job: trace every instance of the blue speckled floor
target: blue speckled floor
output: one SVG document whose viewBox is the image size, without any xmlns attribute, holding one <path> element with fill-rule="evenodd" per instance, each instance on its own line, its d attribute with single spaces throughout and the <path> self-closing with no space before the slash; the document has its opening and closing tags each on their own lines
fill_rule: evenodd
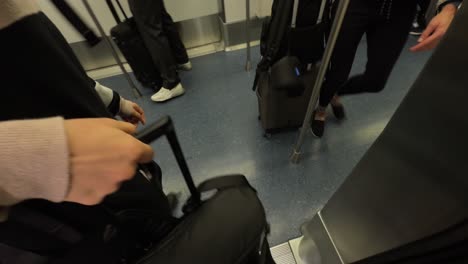
<svg viewBox="0 0 468 264">
<path fill-rule="evenodd" d="M 288 159 L 297 136 L 297 132 L 291 132 L 275 135 L 269 140 L 264 138 L 261 127 L 257 119 L 258 112 L 256 98 L 251 88 L 255 72 L 246 73 L 244 69 L 245 57 L 245 50 L 226 53 L 222 52 L 193 59 L 193 71 L 180 74 L 187 92 L 184 96 L 168 103 L 158 104 L 152 102 L 149 97 L 152 91 L 144 90 L 147 96 L 136 101 L 143 107 L 149 121 L 154 120 L 163 115 L 171 115 L 175 122 L 178 135 L 192 171 L 195 181 L 199 182 L 213 176 L 232 173 L 241 173 L 246 175 L 263 200 L 272 229 L 270 240 L 273 246 L 298 236 L 300 225 L 316 213 L 323 205 L 350 172 L 353 167 L 382 130 L 428 58 L 429 54 L 413 54 L 405 49 L 384 91 L 379 94 L 355 96 L 343 99 L 347 111 L 348 119 L 342 123 L 334 122 L 332 117 L 327 124 L 325 137 L 318 140 L 309 135 L 304 145 L 302 162 L 298 165 L 291 164 Z M 187 192 L 180 173 L 168 145 L 163 139 L 153 144 L 156 152 L 156 159 L 163 169 L 164 182 L 166 190 Z M 113 88 L 126 98 L 134 99 L 123 76 L 116 76 L 100 80 L 103 84 Z M 361 71 L 365 63 L 365 45 L 361 45 L 353 71 Z M 253 62 L 259 62 L 258 49 L 255 48 Z M 410 43 L 414 43 L 414 39 L 410 39 Z"/>
</svg>

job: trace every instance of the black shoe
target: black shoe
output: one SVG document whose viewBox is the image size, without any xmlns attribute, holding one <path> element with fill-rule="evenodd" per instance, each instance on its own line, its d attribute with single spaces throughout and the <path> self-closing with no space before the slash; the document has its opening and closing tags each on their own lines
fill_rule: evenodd
<svg viewBox="0 0 468 264">
<path fill-rule="evenodd" d="M 315 114 L 314 112 L 314 116 L 311 123 L 311 128 L 312 132 L 316 137 L 320 138 L 323 136 L 324 132 L 325 121 L 320 120 L 316 120 L 315 118 Z"/>
<path fill-rule="evenodd" d="M 339 120 L 343 120 L 346 116 L 344 108 L 344 106 L 340 104 L 341 105 L 331 105 L 334 116 Z"/>
</svg>

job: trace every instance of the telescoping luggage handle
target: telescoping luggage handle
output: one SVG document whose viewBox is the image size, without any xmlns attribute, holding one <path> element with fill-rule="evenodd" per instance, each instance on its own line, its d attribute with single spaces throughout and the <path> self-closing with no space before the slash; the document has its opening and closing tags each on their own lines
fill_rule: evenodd
<svg viewBox="0 0 468 264">
<path fill-rule="evenodd" d="M 92 47 L 98 44 L 102 40 L 96 34 L 81 18 L 66 1 L 62 0 L 51 0 L 52 3 L 72 25 L 86 40 L 88 44 Z"/>
<path fill-rule="evenodd" d="M 106 2 L 115 20 L 119 25 L 122 21 L 119 16 L 112 1 L 113 0 L 106 0 Z M 128 20 L 128 17 L 125 12 L 119 0 L 115 0 L 115 1 L 119 7 L 119 8 L 125 19 L 126 20 Z"/>
<path fill-rule="evenodd" d="M 196 206 L 200 204 L 200 193 L 197 189 L 195 185 L 184 156 L 181 147 L 177 138 L 172 120 L 169 116 L 165 116 L 154 123 L 150 125 L 137 134 L 136 138 L 147 144 L 152 142 L 164 135 L 165 135 L 169 143 L 174 154 L 183 176 L 186 183 L 190 192 L 191 196 L 188 206 Z"/>
</svg>

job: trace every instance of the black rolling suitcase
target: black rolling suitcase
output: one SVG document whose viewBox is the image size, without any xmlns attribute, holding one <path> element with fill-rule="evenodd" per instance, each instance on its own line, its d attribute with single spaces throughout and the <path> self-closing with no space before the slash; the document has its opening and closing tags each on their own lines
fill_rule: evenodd
<svg viewBox="0 0 468 264">
<path fill-rule="evenodd" d="M 272 16 L 264 25 L 262 30 L 261 49 L 262 58 L 258 65 L 253 88 L 257 95 L 259 111 L 259 118 L 266 135 L 286 129 L 299 127 L 303 122 L 313 87 L 318 68 L 316 64 L 322 57 L 325 45 L 325 39 L 329 21 L 327 11 L 329 7 L 329 0 L 296 0 L 294 1 L 274 1 L 272 9 Z"/>
<path fill-rule="evenodd" d="M 183 264 L 187 263 L 216 264 L 220 263 L 227 264 L 231 263 L 242 264 L 274 264 L 266 237 L 269 232 L 269 226 L 266 220 L 264 209 L 255 191 L 243 175 L 231 175 L 212 178 L 203 182 L 196 188 L 175 133 L 172 121 L 169 117 L 165 117 L 140 133 L 138 137 L 142 142 L 149 143 L 165 134 L 173 151 L 183 176 L 191 195 L 183 207 L 184 216 L 181 218 L 181 222 L 161 241 L 150 249 L 137 263 L 142 264 L 156 264 L 160 263 Z"/>
<path fill-rule="evenodd" d="M 162 80 L 160 72 L 152 60 L 151 56 L 140 35 L 133 17 L 128 18 L 119 1 L 120 0 L 115 0 L 125 18 L 122 22 L 111 0 L 105 0 L 108 6 L 117 23 L 117 25 L 111 29 L 110 33 L 113 40 L 117 45 L 131 67 L 136 78 L 144 87 L 151 88 L 157 90 L 162 86 Z"/>
<path fill-rule="evenodd" d="M 154 163 L 141 165 L 136 177 L 123 185 L 120 190 L 106 198 L 100 205 L 87 207 L 71 203 L 59 204 L 44 201 L 34 204 L 25 203 L 13 206 L 10 210 L 8 221 L 0 223 L 0 257 L 2 264 L 83 264 L 133 264 L 184 264 L 189 263 L 212 264 L 274 264 L 266 238 L 269 230 L 263 207 L 255 191 L 249 184 L 245 177 L 241 175 L 222 176 L 206 180 L 196 187 L 192 178 L 177 138 L 170 118 L 165 117 L 142 131 L 138 137 L 141 141 L 148 143 L 166 134 L 191 195 L 183 208 L 184 215 L 179 219 L 171 216 L 167 199 L 162 191 L 159 167 Z"/>
</svg>

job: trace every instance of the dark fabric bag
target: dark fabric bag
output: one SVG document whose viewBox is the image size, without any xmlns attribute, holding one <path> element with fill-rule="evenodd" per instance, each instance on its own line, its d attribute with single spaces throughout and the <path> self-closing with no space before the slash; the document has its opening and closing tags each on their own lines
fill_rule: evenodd
<svg viewBox="0 0 468 264">
<path fill-rule="evenodd" d="M 329 13 L 330 5 L 327 0 L 299 0 L 297 12 L 295 19 L 295 28 L 291 28 L 291 22 L 293 18 L 294 1 L 279 1 L 277 0 L 273 2 L 271 16 L 264 21 L 262 27 L 260 46 L 260 50 L 262 58 L 257 67 L 257 71 L 265 71 L 277 61 L 285 56 L 289 55 L 296 56 L 303 64 L 314 63 L 321 59 L 325 45 L 325 34 L 330 22 Z M 326 3 L 321 11 L 321 6 L 324 1 Z M 318 24 L 319 17 L 322 10 L 322 16 Z"/>
</svg>

